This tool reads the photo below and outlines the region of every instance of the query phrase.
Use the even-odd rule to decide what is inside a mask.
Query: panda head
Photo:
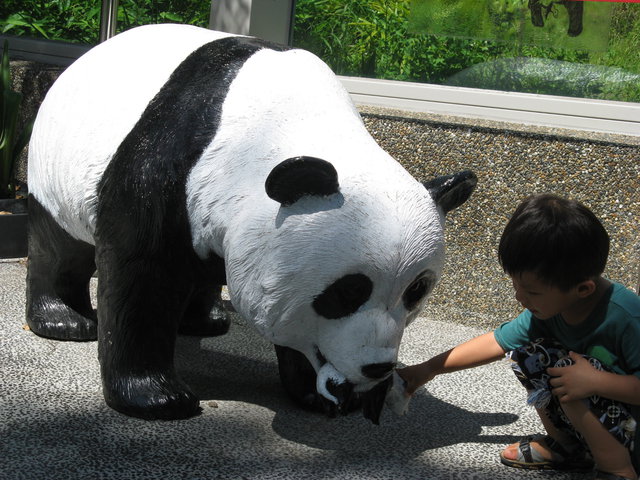
[[[337,403],[338,399],[331,393],[330,386],[348,382],[356,392],[365,392],[390,376],[396,364],[400,342],[405,328],[419,313],[440,276],[444,261],[444,214],[467,200],[476,185],[476,176],[468,171],[436,179],[423,186],[402,169],[387,177],[373,178],[370,173],[360,176],[349,175],[341,184],[335,166],[325,160],[309,157],[296,157],[284,161],[271,170],[265,184],[266,195],[275,202],[275,217],[266,219],[259,232],[261,248],[237,251],[230,262],[230,292],[239,297],[237,308],[249,318],[253,318],[262,334],[274,343],[303,352],[317,372],[317,390],[326,398]],[[243,278],[236,284],[234,278]]]

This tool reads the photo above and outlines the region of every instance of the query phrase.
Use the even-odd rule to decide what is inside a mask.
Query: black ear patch
[[[338,319],[349,315],[357,311],[369,298],[372,292],[373,284],[371,280],[365,274],[350,274],[342,277],[331,284],[318,296],[314,300],[312,305],[314,310],[320,315],[328,319]]]
[[[455,209],[467,200],[477,185],[477,176],[469,170],[466,170],[455,174],[438,177],[424,184],[435,202],[442,210],[445,214],[451,210]]]
[[[266,192],[269,197],[285,206],[289,206],[304,196],[309,195],[326,196],[339,192],[338,174],[332,164],[324,160],[312,157],[301,156],[285,160],[273,168],[266,180],[265,185]]]

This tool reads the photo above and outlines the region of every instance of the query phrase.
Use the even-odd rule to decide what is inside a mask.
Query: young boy
[[[607,232],[593,213],[581,204],[552,195],[546,194],[529,197],[518,207],[504,230],[499,246],[499,260],[504,270],[512,279],[516,298],[526,310],[516,319],[422,363],[397,370],[406,383],[405,395],[412,395],[416,389],[438,375],[486,364],[501,359],[508,351],[517,377],[530,393],[529,401],[536,407],[547,434],[527,437],[503,450],[500,461],[509,466],[532,469],[591,470],[595,464],[597,480],[636,480],[637,476],[631,458],[638,414],[640,402],[640,297],[620,284],[610,282],[601,276],[607,260],[609,245]]]

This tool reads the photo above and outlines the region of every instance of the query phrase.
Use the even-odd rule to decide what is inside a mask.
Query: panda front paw
[[[154,420],[172,420],[189,418],[198,414],[201,410],[198,399],[179,378],[161,374],[146,376],[138,376],[132,375],[121,377],[113,382],[104,381],[104,394],[106,402],[111,408],[126,415],[139,418]]]
[[[317,412],[321,412],[331,418],[337,417],[338,410],[337,405],[318,394],[314,392],[311,392],[301,398],[297,399],[300,406],[306,410]]]
[[[331,394],[337,399],[337,403],[316,392],[309,392],[298,400],[303,408],[313,411],[321,412],[331,418],[335,418],[338,414],[346,415],[355,411],[361,407],[360,395],[353,392],[353,385],[349,383],[342,383],[337,385],[330,382],[327,386]]]

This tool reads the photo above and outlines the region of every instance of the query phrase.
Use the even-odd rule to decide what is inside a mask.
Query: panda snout
[[[363,375],[369,378],[374,379],[379,379],[383,378],[387,376],[392,372],[396,365],[395,362],[386,362],[382,363],[377,363],[365,365],[361,367],[361,371]]]

